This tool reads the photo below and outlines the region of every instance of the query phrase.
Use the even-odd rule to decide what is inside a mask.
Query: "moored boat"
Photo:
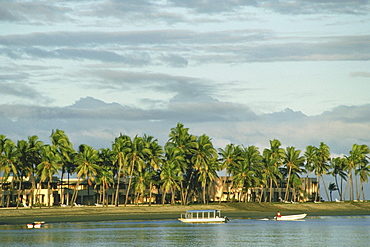
[[[298,214],[294,215],[287,215],[275,216],[274,219],[278,221],[287,221],[300,220],[304,219],[307,215],[308,214]]]
[[[35,222],[27,224],[27,228],[40,228],[46,223],[43,221],[35,221]]]
[[[230,220],[226,217],[227,216],[221,217],[221,212],[218,210],[189,210],[185,213],[181,214],[180,218],[177,219],[181,221],[181,222],[188,223],[225,223]]]

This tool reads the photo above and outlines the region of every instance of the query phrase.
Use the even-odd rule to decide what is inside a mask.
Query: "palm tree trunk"
[[[319,201],[321,199],[319,198],[320,192],[320,175],[317,175],[317,188],[315,201]]]
[[[327,198],[329,198],[329,196],[326,185],[325,184],[324,178],[322,175],[321,178],[323,182],[324,188]]]
[[[50,208],[51,207],[50,202],[50,197],[51,191],[50,186],[51,188],[50,184],[50,180],[49,178],[48,185],[48,207]]]
[[[336,187],[337,187],[340,199],[340,201],[342,197],[341,188],[340,189],[338,183],[337,179],[337,175],[335,175],[335,179]]]
[[[350,201],[353,201],[354,197],[353,183],[352,174],[352,169],[349,174],[349,178],[350,192]]]
[[[363,186],[363,179],[360,178],[360,183],[362,198],[364,202],[365,200],[365,196]]]
[[[121,165],[120,165],[118,170],[117,179],[117,184],[116,188],[114,202],[115,200],[114,204],[117,208],[118,207],[119,197],[119,193],[120,179],[121,169]]]
[[[153,184],[151,180],[150,182],[149,187],[149,206],[151,206],[152,200],[152,188]]]
[[[129,194],[132,181],[132,177],[134,166],[134,161],[132,161],[132,163],[129,180],[128,187],[126,193],[125,203],[124,206],[126,206],[128,201],[128,198]]]
[[[22,194],[22,178],[20,178],[19,183],[18,194],[17,196],[16,209],[18,209],[20,201],[20,198]]]
[[[185,192],[185,206],[188,202],[188,197],[190,186],[191,180],[194,173],[194,169],[191,173],[187,186]]]
[[[284,199],[284,201],[288,201],[289,190],[289,186],[291,173],[291,167],[289,167],[288,177],[286,189],[286,193]]]
[[[274,179],[270,178],[270,190],[269,201],[271,204],[272,200],[273,186],[273,180]]]
[[[80,183],[80,179],[82,178],[78,177],[78,179],[76,185],[71,201],[71,206],[73,207],[76,202],[78,194],[78,188]]]
[[[360,192],[358,186],[358,179],[356,175],[355,176],[356,193],[356,198],[358,202],[360,199]]]

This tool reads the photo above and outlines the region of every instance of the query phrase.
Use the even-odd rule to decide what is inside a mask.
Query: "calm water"
[[[27,229],[25,225],[7,226],[0,226],[0,246],[106,246],[236,246],[310,246],[314,245],[329,246],[370,246],[370,216],[359,216],[357,217],[308,217],[303,221],[285,222],[239,219],[232,219],[228,224],[198,224],[194,225],[182,223],[175,220],[171,221],[127,221],[84,223],[62,223],[46,224],[42,229]]]

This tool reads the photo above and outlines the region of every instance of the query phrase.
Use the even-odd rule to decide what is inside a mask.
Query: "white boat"
[[[185,213],[181,214],[180,218],[177,219],[181,221],[181,222],[190,223],[225,223],[230,220],[226,217],[227,216],[221,217],[221,212],[218,210],[189,210]]]
[[[27,227],[30,228],[40,228],[46,223],[43,221],[35,221],[35,222],[27,224]]]
[[[273,218],[278,221],[287,221],[300,220],[304,219],[307,215],[308,214],[299,214],[295,215],[286,215],[278,217],[276,216]]]

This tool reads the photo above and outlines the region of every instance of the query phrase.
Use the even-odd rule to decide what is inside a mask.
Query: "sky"
[[[348,154],[354,143],[370,145],[370,2],[363,0],[294,0],[287,1],[263,0],[201,0],[53,1],[10,1],[2,0],[0,6],[0,133],[15,141],[36,135],[46,143],[50,143],[50,135],[53,129],[64,130],[77,149],[80,144],[88,144],[98,149],[110,147],[113,140],[122,133],[131,136],[147,134],[156,137],[160,144],[164,145],[172,128],[181,122],[194,136],[209,135],[216,148],[223,148],[230,143],[247,146],[256,145],[261,151],[268,146],[270,140],[279,139],[283,147],[292,146],[304,151],[307,145],[319,146],[322,141],[330,147],[333,157]]]

